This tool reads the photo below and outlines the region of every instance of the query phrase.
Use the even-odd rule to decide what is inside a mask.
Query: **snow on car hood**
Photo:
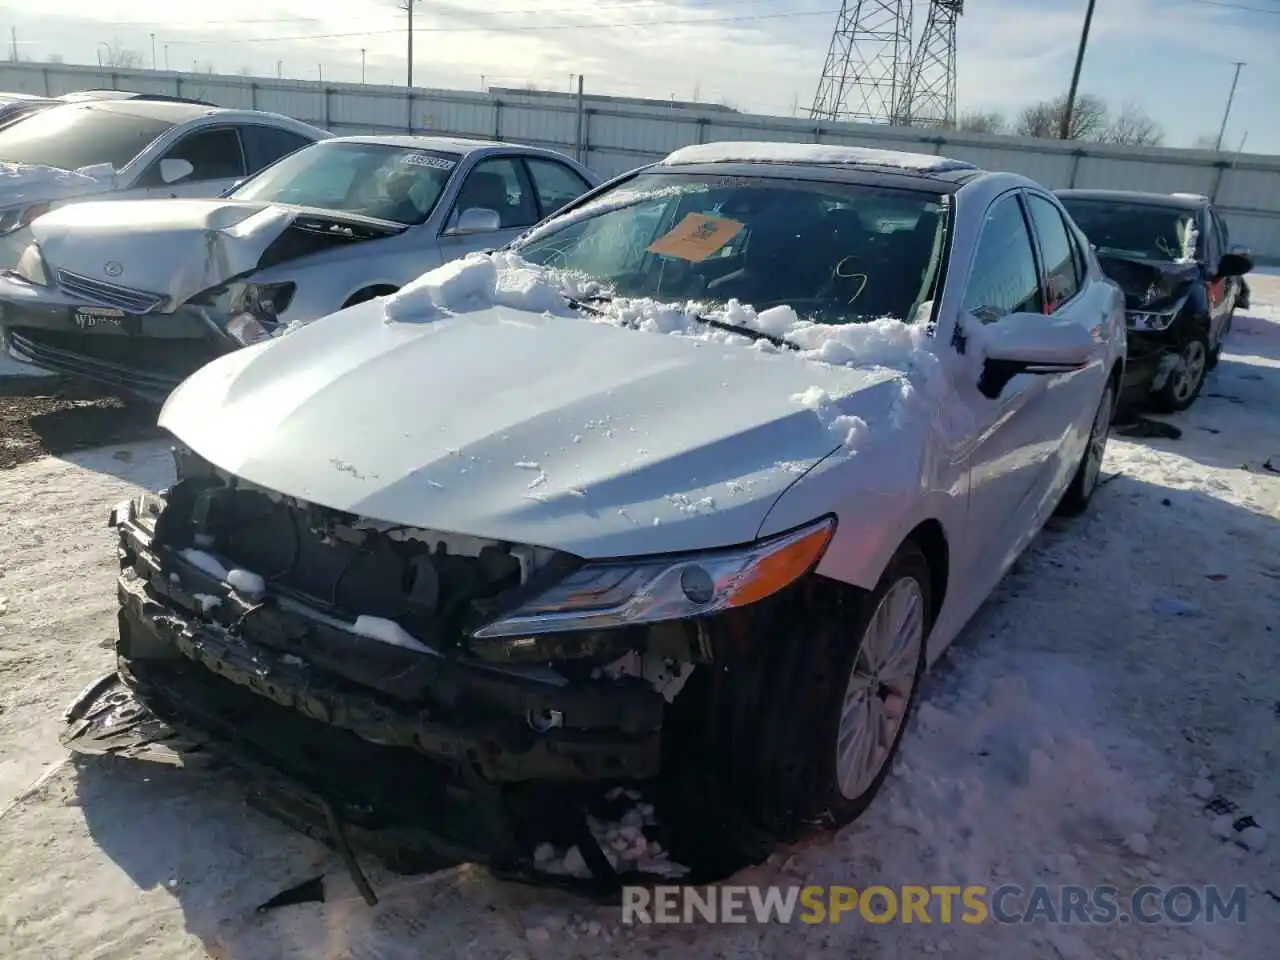
[[[44,201],[54,201],[111,191],[115,185],[116,171],[108,164],[99,164],[73,171],[47,165],[7,162],[0,162],[0,208],[16,207]]]
[[[323,224],[350,224],[396,231],[398,227],[358,216],[285,205],[212,198],[162,199],[75,204],[55,210],[34,222],[31,229],[48,263],[54,268],[102,279],[135,289],[166,294],[175,306],[210,288],[253,271],[268,248],[292,224],[304,218]],[[113,262],[111,275],[105,273],[107,262]]]
[[[594,558],[745,543],[755,537],[772,504],[801,474],[835,450],[853,456],[877,425],[888,423],[903,395],[902,372],[886,366],[856,367],[817,362],[715,330],[657,330],[662,312],[631,302],[599,317],[570,309],[539,272],[502,255],[468,258],[427,274],[396,297],[363,304],[212,362],[183,383],[167,400],[159,424],[213,464],[263,487],[375,520],[543,546]],[[901,360],[916,349],[907,343],[888,344],[899,332],[869,331],[862,338]],[[831,505],[813,504],[815,518]]]

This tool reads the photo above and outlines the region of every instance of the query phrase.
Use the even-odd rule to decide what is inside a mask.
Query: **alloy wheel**
[[[912,577],[903,577],[884,594],[866,627],[844,696],[837,740],[836,782],[842,796],[851,800],[860,797],[875,781],[895,743],[916,685],[917,669],[925,634],[925,601],[920,584]]]
[[[1188,341],[1180,354],[1178,363],[1173,372],[1174,380],[1172,392],[1176,402],[1182,403],[1188,400],[1194,393],[1205,374],[1207,363],[1207,355],[1204,343],[1199,338]]]

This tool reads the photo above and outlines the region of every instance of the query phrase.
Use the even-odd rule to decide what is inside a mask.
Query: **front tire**
[[[1169,413],[1181,412],[1189,408],[1198,397],[1203,387],[1209,366],[1209,349],[1207,333],[1203,330],[1198,330],[1188,335],[1179,352],[1177,364],[1162,387],[1151,394],[1152,405],[1158,412]]]
[[[1085,512],[1098,485],[1116,404],[1115,380],[1108,383],[1097,409],[1086,448],[1073,478],[1062,498],[1056,513],[1065,516],[1076,516]]]

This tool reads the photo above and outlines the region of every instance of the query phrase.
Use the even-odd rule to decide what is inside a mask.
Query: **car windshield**
[[[175,125],[170,121],[93,108],[82,104],[66,104],[36,111],[0,131],[0,161],[16,163],[39,164],[70,170],[106,163],[118,170],[124,167],[149,145]]]
[[[755,176],[694,175],[646,171],[536,230],[512,248],[526,261],[583,275],[626,297],[719,304],[735,299],[758,310],[787,304],[805,318],[832,325],[889,317],[907,320],[932,291],[946,217],[941,194],[860,184]]]
[[[1200,257],[1201,244],[1194,211],[1170,206],[1119,201],[1069,198],[1059,198],[1077,224],[1101,254],[1129,258],[1169,262],[1189,260]]]
[[[351,142],[319,142],[293,153],[244,183],[230,195],[232,199],[285,203],[353,213],[408,225],[421,223],[430,216],[460,158],[457,154],[388,145]]]

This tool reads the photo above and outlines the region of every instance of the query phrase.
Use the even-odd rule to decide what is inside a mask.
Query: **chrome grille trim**
[[[63,270],[57,270],[57,284],[64,292],[100,305],[119,308],[129,313],[141,315],[152,312],[166,300],[164,295],[124,287]]]

